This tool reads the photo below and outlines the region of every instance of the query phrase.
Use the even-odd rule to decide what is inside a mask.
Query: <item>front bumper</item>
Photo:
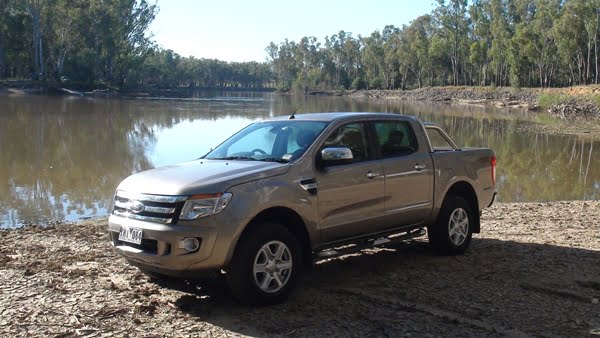
[[[211,217],[202,220],[202,225],[184,225],[180,224],[172,225],[153,223],[118,216],[110,215],[108,223],[108,228],[111,241],[117,253],[123,256],[134,265],[146,270],[176,277],[189,277],[202,274],[209,271],[219,271],[225,264],[229,248],[221,246],[219,250],[215,250],[218,234],[215,219]],[[142,228],[142,243],[139,245],[123,242],[118,239],[121,226]],[[189,252],[180,247],[180,242],[185,238],[197,238],[201,244],[196,252]]]

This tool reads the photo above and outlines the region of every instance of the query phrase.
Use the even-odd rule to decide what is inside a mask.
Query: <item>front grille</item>
[[[139,220],[157,223],[168,224],[176,223],[187,196],[168,196],[144,194],[135,194],[122,191],[117,191],[114,202],[113,214],[119,216]]]

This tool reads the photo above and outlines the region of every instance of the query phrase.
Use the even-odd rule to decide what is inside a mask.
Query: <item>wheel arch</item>
[[[465,199],[471,208],[475,218],[475,223],[473,229],[473,233],[479,233],[481,228],[480,221],[480,213],[477,195],[473,186],[469,183],[465,181],[460,181],[454,183],[447,191],[444,197],[444,201],[442,204],[442,209],[445,203],[448,196],[459,196]]]
[[[272,222],[277,223],[285,227],[297,238],[302,249],[303,262],[308,265],[312,264],[312,253],[310,236],[304,221],[298,213],[292,209],[285,207],[270,207],[257,214],[245,227],[239,237],[234,251],[234,255],[238,245],[243,238],[256,229],[259,228],[261,223],[266,222]]]

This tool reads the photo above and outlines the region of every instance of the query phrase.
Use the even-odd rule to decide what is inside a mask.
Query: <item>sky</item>
[[[170,49],[183,56],[194,56],[198,58],[213,58],[232,62],[255,61],[262,62],[266,60],[265,48],[272,42],[278,44],[286,39],[298,42],[303,36],[315,36],[323,44],[325,36],[336,34],[341,30],[366,37],[376,30],[381,30],[387,25],[394,25],[400,27],[421,15],[429,13],[434,8],[433,0],[304,0],[297,1],[272,0],[158,0],[159,11],[150,27],[155,42],[164,49]]]

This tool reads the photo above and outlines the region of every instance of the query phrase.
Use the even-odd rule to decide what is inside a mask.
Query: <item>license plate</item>
[[[122,241],[131,243],[136,244],[141,244],[142,238],[142,229],[134,227],[126,227],[122,226],[120,230],[119,236],[119,240]]]

